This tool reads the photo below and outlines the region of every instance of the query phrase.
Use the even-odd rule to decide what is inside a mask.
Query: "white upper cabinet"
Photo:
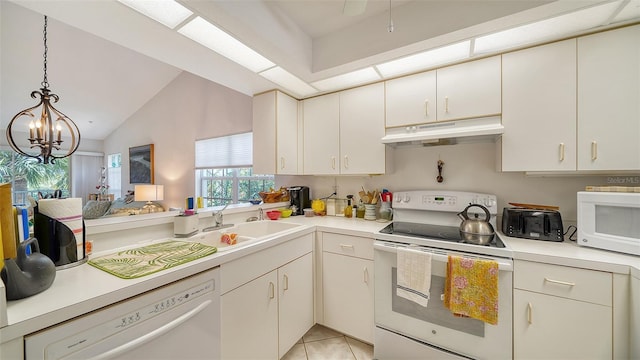
[[[640,170],[640,24],[632,27],[628,27],[578,38],[578,170]]]
[[[386,127],[394,127],[436,122],[436,108],[437,104],[436,93],[436,71],[426,72],[391,80],[385,82],[386,108]]]
[[[276,173],[278,174],[295,175],[299,173],[298,164],[299,152],[298,133],[298,101],[295,99],[280,92],[277,92],[276,107],[277,111],[276,122],[277,131],[276,138],[276,160],[277,164]]]
[[[499,115],[501,111],[501,55],[488,58],[437,69],[437,120],[441,121]]]
[[[304,174],[315,175],[360,174],[381,174],[385,172],[385,161],[386,147],[380,141],[384,134],[384,83],[375,84],[304,100],[303,104],[304,150]]]
[[[317,175],[326,175],[339,174],[340,168],[340,140],[339,136],[340,130],[340,98],[338,93],[303,100],[304,153],[304,174]]]
[[[340,162],[340,174],[380,174],[385,173],[385,145],[381,143],[381,139],[384,135],[384,83],[375,84],[340,92],[340,143],[341,157]]]
[[[502,59],[502,123],[505,129],[502,139],[502,171],[570,171],[576,169],[576,39],[572,39],[505,54]]]
[[[299,173],[298,164],[298,101],[291,97],[279,91],[273,91],[258,95],[253,98],[253,173],[258,174],[285,174],[294,175]]]
[[[276,174],[276,162],[275,164],[276,147],[276,91],[253,96],[253,123],[252,127],[253,135],[253,174]]]

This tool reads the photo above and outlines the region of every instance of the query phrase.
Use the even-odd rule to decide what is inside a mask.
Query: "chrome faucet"
[[[264,220],[264,213],[262,207],[259,207],[258,212],[259,216],[258,214],[258,220]]]
[[[222,228],[226,228],[234,226],[234,224],[223,224],[223,216],[222,212],[226,209],[229,204],[227,203],[222,209],[216,212],[213,212],[213,214],[215,225],[213,226],[207,227],[202,230],[204,232],[222,229]]]
[[[222,209],[216,212],[213,212],[213,215],[215,223],[215,227],[220,228],[223,226],[223,216],[222,212],[227,208],[228,204],[228,202]]]

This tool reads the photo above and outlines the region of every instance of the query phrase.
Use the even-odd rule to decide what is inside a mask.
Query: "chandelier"
[[[31,93],[31,98],[40,100],[38,104],[17,113],[8,124],[6,134],[9,144],[14,151],[28,157],[37,158],[39,162],[46,164],[55,163],[56,159],[68,157],[76,151],[80,142],[80,133],[78,127],[72,120],[51,105],[59,101],[59,96],[50,92],[47,77],[47,16],[44,15],[44,75],[40,90],[36,90]],[[23,146],[24,150],[18,146],[14,140],[14,129],[25,129],[29,128],[28,145]],[[63,129],[65,138],[71,138],[68,146],[62,147],[62,141]],[[41,106],[40,118],[36,118],[33,111]],[[21,123],[25,126],[13,126]]]

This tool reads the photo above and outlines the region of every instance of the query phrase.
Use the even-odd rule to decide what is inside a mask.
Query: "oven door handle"
[[[391,253],[397,253],[397,248],[401,247],[419,251],[423,251],[432,253],[432,260],[446,263],[448,260],[448,253],[444,250],[437,250],[429,248],[416,246],[400,246],[392,244],[382,244],[374,241],[374,250],[384,251]],[[469,258],[487,260],[492,260],[497,262],[500,271],[513,271],[513,262],[509,260],[497,258],[493,258],[484,256],[469,256],[469,255],[451,252],[451,255],[455,255]]]

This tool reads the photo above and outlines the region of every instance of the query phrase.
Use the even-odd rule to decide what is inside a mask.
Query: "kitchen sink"
[[[217,247],[218,252],[224,251],[239,247],[243,247],[263,238],[288,230],[301,226],[300,224],[296,224],[266,220],[264,221],[257,221],[237,224],[233,226],[213,231],[202,232],[188,239],[191,241],[198,242],[203,244]],[[230,245],[220,240],[225,232],[229,234],[233,233],[237,234],[236,244]]]
[[[267,220],[261,221],[249,222],[238,224],[231,228],[225,229],[228,232],[234,232],[241,236],[257,237],[263,237],[291,229],[301,226],[300,224],[297,224]]]

